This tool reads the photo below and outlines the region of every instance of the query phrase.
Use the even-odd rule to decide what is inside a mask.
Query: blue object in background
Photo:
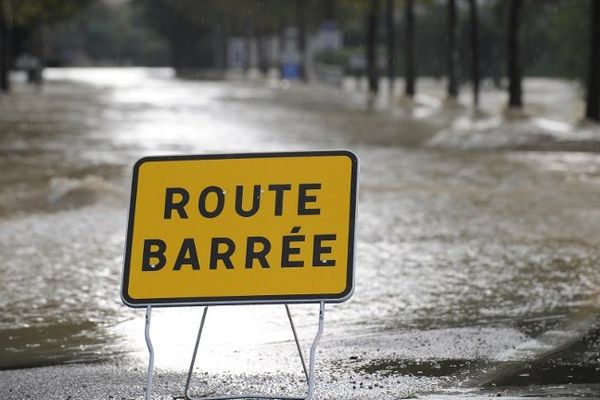
[[[282,77],[283,79],[292,80],[298,80],[300,75],[300,68],[298,63],[294,63],[290,62],[291,63],[283,63],[282,66]]]

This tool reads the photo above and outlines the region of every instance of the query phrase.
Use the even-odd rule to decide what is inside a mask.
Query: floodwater
[[[121,304],[119,290],[132,164],[146,155],[345,149],[353,150],[361,159],[355,294],[348,303],[328,306],[318,363],[321,371],[338,373],[340,385],[364,388],[352,376],[374,376],[373,399],[412,393],[448,393],[504,387],[519,395],[569,394],[600,395],[600,267],[600,156],[590,152],[449,149],[432,145],[441,131],[470,118],[467,109],[427,100],[411,108],[365,110],[363,95],[353,91],[259,81],[200,82],[176,80],[169,69],[47,69],[47,82],[40,90],[17,84],[14,95],[0,97],[0,275],[0,370],[67,363],[117,362],[144,368],[147,358],[144,340],[144,311],[128,309]],[[211,307],[199,355],[201,368],[210,372],[258,374],[275,370],[302,375],[283,306]],[[157,350],[156,367],[168,371],[186,371],[201,313],[201,308],[154,309],[151,335]],[[292,306],[303,346],[307,348],[316,330],[317,306]],[[548,86],[538,85],[539,110],[559,110],[559,104],[549,104]],[[564,93],[556,99],[575,98],[576,88],[554,82]]]

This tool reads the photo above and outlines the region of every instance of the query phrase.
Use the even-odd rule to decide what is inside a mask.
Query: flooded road
[[[517,395],[600,395],[600,268],[600,156],[593,153],[524,151],[452,150],[429,146],[432,137],[466,115],[468,110],[431,105],[407,111],[365,111],[362,95],[348,91],[260,82],[195,82],[175,80],[168,69],[46,70],[48,82],[40,91],[19,85],[13,95],[0,97],[0,252],[3,262],[0,273],[0,369],[99,361],[144,370],[143,310],[129,310],[120,303],[119,290],[132,164],[140,157],[150,155],[342,149],[352,150],[361,158],[355,293],[349,303],[327,306],[325,331],[317,363],[324,379],[319,398],[397,398],[405,394],[458,393],[486,390]],[[200,354],[201,369],[216,374],[284,373],[299,381],[301,376],[283,306],[211,308]],[[157,351],[156,366],[168,376],[186,370],[200,316],[200,308],[155,310],[152,333]],[[316,306],[293,306],[302,342],[307,346],[316,328]],[[10,372],[0,372],[5,387],[18,388]]]

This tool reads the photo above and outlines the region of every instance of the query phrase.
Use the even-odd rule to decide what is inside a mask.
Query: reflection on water
[[[507,349],[527,342],[547,328],[545,321],[567,321],[579,309],[598,310],[600,226],[592,221],[600,219],[599,157],[591,154],[582,157],[542,153],[443,152],[419,147],[441,128],[465,117],[461,109],[445,110],[437,101],[427,105],[427,117],[415,118],[395,112],[365,112],[354,94],[321,88],[270,86],[259,83],[177,81],[168,69],[69,69],[47,71],[48,82],[39,92],[19,85],[14,95],[0,97],[0,251],[4,263],[0,273],[0,368],[118,358],[126,362],[145,360],[143,310],[127,310],[118,298],[131,168],[137,158],[152,154],[210,153],[350,148],[362,159],[355,296],[348,304],[327,306],[323,357],[334,360],[355,357],[355,346],[369,353],[364,357],[388,360],[406,344],[389,339],[403,331],[416,332],[414,358],[431,360],[426,366],[434,375],[440,357],[465,361],[474,357],[492,360]],[[199,357],[199,369],[253,372],[273,369],[301,373],[283,306],[261,307],[218,307],[210,309]],[[185,370],[201,315],[201,308],[154,309],[152,333],[157,351],[157,367]],[[301,338],[306,351],[316,328],[316,306],[294,306]],[[442,353],[442,343],[456,350],[453,354]],[[575,353],[587,354],[592,344]],[[415,369],[409,362],[400,371]],[[372,368],[397,368],[389,364]]]
[[[250,370],[254,372],[271,372],[275,369],[281,372],[302,374],[302,368],[297,356],[297,351],[284,307],[280,305],[230,307],[229,306],[213,307],[209,309],[198,352],[197,369],[223,372],[244,373]],[[198,307],[171,309],[152,309],[151,338],[156,351],[156,359],[161,368],[184,369],[189,365],[203,309]],[[318,306],[291,306],[293,316],[301,317],[294,320],[306,355],[316,330]],[[143,320],[135,319],[116,326],[115,332],[137,351],[135,356],[144,361],[147,357],[143,333]],[[265,344],[276,345],[281,352],[263,349]]]

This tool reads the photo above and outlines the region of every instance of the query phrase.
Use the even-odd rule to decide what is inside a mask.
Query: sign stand
[[[321,301],[319,311],[318,329],[310,349],[309,367],[307,368],[301,347],[290,311],[288,304],[284,304],[297,348],[299,356],[307,382],[307,392],[305,397],[283,396],[275,396],[255,394],[243,394],[228,396],[220,396],[212,397],[207,394],[192,397],[189,393],[193,371],[197,356],[200,341],[206,318],[207,312],[209,307],[205,306],[203,312],[186,380],[184,392],[184,398],[190,400],[222,400],[245,399],[262,399],[303,400],[311,400],[314,392],[315,384],[315,379],[314,375],[315,369],[316,350],[324,328],[324,322],[325,302]],[[146,306],[145,333],[146,342],[149,353],[149,360],[147,376],[147,382],[144,400],[150,400],[152,393],[152,384],[154,364],[154,351],[149,332],[150,326],[152,306]]]
[[[149,361],[147,377],[147,382],[145,390],[145,394],[144,399],[147,400],[151,399],[152,385],[153,374],[154,362],[154,349],[151,341],[150,334],[149,329],[150,331],[151,313],[152,309],[151,305],[146,307],[145,328],[145,337],[146,343],[149,353]]]

